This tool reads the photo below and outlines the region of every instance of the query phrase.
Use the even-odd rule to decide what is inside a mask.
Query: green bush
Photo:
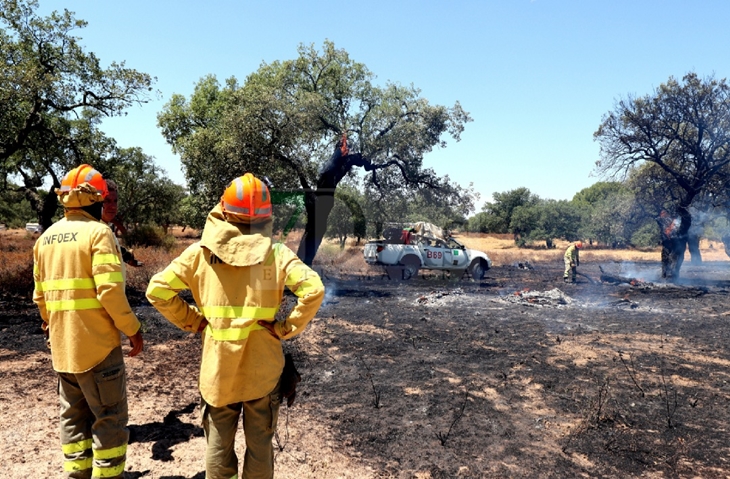
[[[654,247],[660,243],[660,239],[657,225],[654,223],[646,223],[631,236],[631,243],[638,248],[650,248]]]
[[[123,235],[123,243],[131,247],[137,246],[156,247],[163,248],[169,251],[175,246],[176,241],[174,237],[166,232],[165,229],[156,225],[146,224],[138,225]]]

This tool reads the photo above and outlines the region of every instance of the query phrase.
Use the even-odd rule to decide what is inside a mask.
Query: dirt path
[[[302,336],[289,344],[304,377],[294,408],[281,410],[277,447],[277,477],[286,478],[681,477],[726,477],[730,474],[728,424],[730,403],[729,348],[730,287],[726,279],[727,263],[682,268],[688,283],[679,286],[648,282],[641,286],[594,284],[583,278],[576,286],[561,283],[561,264],[493,268],[482,283],[444,281],[436,275],[404,283],[392,283],[378,274],[353,278],[324,273],[329,296],[316,319]],[[161,319],[151,307],[140,303],[135,309],[145,323],[146,352],[128,361],[131,441],[125,478],[204,478],[204,440],[198,418],[197,374],[200,354],[199,338],[185,334]],[[4,478],[61,477],[55,376],[37,324],[37,312],[7,302],[0,305],[0,451]],[[601,275],[596,264],[580,268],[595,280]],[[634,272],[650,274],[659,266],[642,264]],[[239,433],[238,456],[243,456],[243,436]]]

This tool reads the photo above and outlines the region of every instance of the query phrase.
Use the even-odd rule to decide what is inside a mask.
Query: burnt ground
[[[303,378],[294,407],[281,409],[276,446],[277,478],[401,478],[730,477],[730,375],[729,320],[730,316],[730,262],[683,266],[683,284],[673,285],[656,281],[659,264],[601,264],[608,273],[650,280],[637,285],[600,283],[598,264],[583,264],[578,284],[562,284],[562,262],[522,268],[517,265],[492,268],[482,282],[446,280],[433,273],[407,282],[394,282],[373,269],[370,274],[351,276],[324,269],[327,300],[308,329],[285,347],[295,355]],[[131,433],[126,478],[204,478],[204,440],[198,417],[197,373],[200,353],[199,338],[176,330],[135,294],[136,310],[145,325],[145,352],[127,361]],[[62,477],[58,439],[56,381],[32,306],[7,299],[0,304],[0,451],[4,478]],[[242,458],[244,437],[239,433],[237,449]]]

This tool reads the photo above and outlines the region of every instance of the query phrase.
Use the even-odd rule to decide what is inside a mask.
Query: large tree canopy
[[[153,224],[164,226],[185,223],[185,218],[180,210],[182,201],[186,194],[184,188],[174,183],[167,177],[166,172],[154,163],[153,158],[143,153],[140,148],[116,149],[113,157],[108,160],[108,165],[104,164],[104,176],[117,182],[119,193],[119,202],[117,218],[126,227],[130,226],[134,227],[141,224]]]
[[[242,86],[232,77],[222,88],[214,77],[207,77],[200,80],[189,100],[175,94],[157,118],[166,139],[180,155],[192,194],[203,198],[202,205],[212,206],[230,180],[248,171],[269,177],[277,189],[301,191],[304,196],[307,222],[298,254],[310,265],[326,229],[327,218],[334,203],[334,192],[341,180],[360,171],[366,172],[365,180],[368,185],[386,190],[438,188],[447,182],[423,166],[423,157],[435,147],[444,147],[446,133],[458,141],[469,116],[457,103],[452,108],[430,104],[415,87],[389,83],[379,87],[372,83],[373,75],[363,64],[353,61],[345,51],[326,41],[321,52],[310,46],[300,46],[297,59],[264,64],[247,78]],[[337,147],[344,134],[349,149]]]
[[[686,248],[687,235],[692,223],[690,206],[718,177],[727,175],[730,158],[730,89],[725,80],[701,79],[694,73],[688,73],[681,81],[671,78],[651,95],[640,97],[631,97],[618,101],[613,111],[605,115],[593,138],[600,142],[601,157],[596,166],[599,173],[606,175],[625,174],[644,163],[652,164],[658,173],[655,180],[664,182],[665,191],[678,195],[668,216],[682,218],[679,227],[673,230],[664,227],[661,219],[657,218],[661,231],[671,231],[671,235],[665,234],[663,240],[663,274],[670,279],[678,277],[682,257]]]
[[[483,210],[486,215],[484,218],[484,225],[485,231],[502,234],[513,233],[516,243],[520,238],[520,233],[522,230],[522,225],[528,220],[526,211],[539,203],[540,199],[537,195],[531,193],[529,188],[521,187],[510,191],[492,193],[493,201],[484,203]],[[518,220],[513,223],[513,217],[519,208],[523,208],[523,212]]]
[[[82,162],[93,162],[94,142],[100,139],[96,129],[100,116],[118,115],[128,106],[146,101],[153,80],[150,76],[125,67],[123,63],[112,63],[104,69],[95,54],[85,52],[71,32],[87,25],[84,21],[75,19],[72,13],[66,10],[62,13],[55,12],[44,18],[35,15],[39,4],[34,0],[0,0],[0,82],[0,175],[4,181],[9,177],[17,178],[23,191],[36,209],[44,226],[48,226],[56,208],[55,195],[48,194],[45,204],[37,192],[40,187],[50,184],[49,193],[59,184],[59,177],[70,168]]]

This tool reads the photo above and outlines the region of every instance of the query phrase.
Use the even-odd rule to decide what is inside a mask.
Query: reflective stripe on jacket
[[[203,349],[199,385],[201,393],[206,402],[216,407],[260,398],[274,390],[283,369],[284,359],[280,339],[289,339],[300,333],[315,315],[324,297],[324,287],[319,276],[282,243],[271,246],[270,238],[257,234],[242,234],[216,216],[211,219],[210,214],[201,242],[194,243],[166,268],[152,278],[146,293],[149,300],[167,319],[184,330],[197,331],[204,317],[209,323],[203,334]],[[256,323],[260,320],[273,321],[281,302],[285,285],[299,298],[297,304],[285,321],[274,323],[279,339],[273,337],[266,328]],[[179,292],[189,288],[198,307],[189,304],[178,296]],[[210,235],[229,236],[237,240],[221,242],[221,249]],[[248,265],[231,265],[235,258],[240,262],[242,257],[247,258]],[[214,248],[221,256],[216,255],[210,248]],[[230,245],[239,242],[235,249]]]
[[[34,246],[34,275],[35,287],[33,300],[38,305],[42,319],[49,326],[53,366],[57,372],[79,373],[89,370],[102,361],[113,349],[121,344],[119,331],[130,337],[137,333],[140,324],[127,301],[119,251],[112,233],[108,226],[100,222],[81,210],[67,210],[64,218],[50,227],[39,237]]]

